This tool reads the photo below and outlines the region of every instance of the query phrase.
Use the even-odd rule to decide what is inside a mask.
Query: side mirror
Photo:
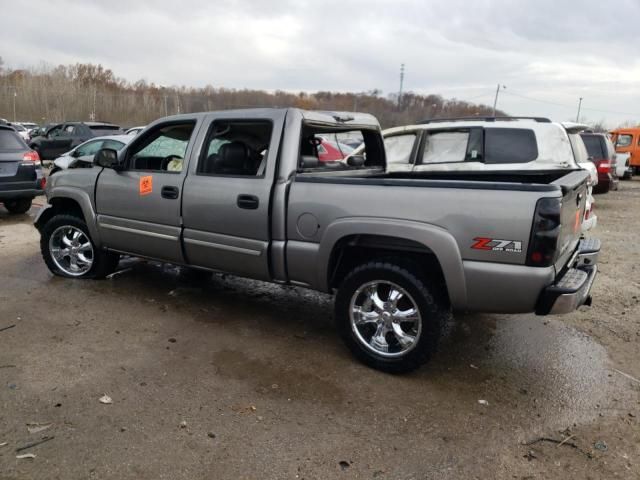
[[[71,152],[70,156],[74,158],[78,158],[80,155],[80,154],[79,150],[76,149]]]
[[[101,148],[96,154],[94,159],[94,163],[99,166],[106,168],[110,168],[116,170],[120,170],[121,166],[118,160],[118,153],[116,150],[108,148]]]
[[[365,164],[366,160],[364,156],[365,155],[353,155],[347,158],[347,164],[352,167],[361,167]]]

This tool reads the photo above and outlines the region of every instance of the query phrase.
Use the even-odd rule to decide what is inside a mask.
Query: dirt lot
[[[75,281],[52,277],[40,259],[38,234],[30,224],[36,212],[12,218],[0,207],[0,330],[0,346],[0,479],[232,479],[447,479],[640,478],[640,336],[640,241],[640,181],[622,182],[620,191],[597,197],[598,228],[595,233],[604,241],[600,273],[594,288],[594,306],[564,317],[506,316],[458,316],[434,361],[419,371],[407,376],[390,376],[368,369],[352,359],[332,329],[331,298],[301,289],[276,286],[219,275],[206,284],[193,284],[173,267],[132,260],[121,262],[122,273],[105,281]],[[34,459],[16,459],[16,448],[53,436],[49,441],[20,452],[36,454]],[[30,433],[27,424],[37,424],[48,429]],[[104,393],[112,398],[113,404],[99,403]]]

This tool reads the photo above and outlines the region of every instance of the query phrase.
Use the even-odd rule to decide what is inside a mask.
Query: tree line
[[[181,86],[168,87],[141,80],[130,82],[116,76],[113,71],[100,65],[84,64],[33,67],[28,69],[14,69],[4,68],[0,57],[0,117],[13,121],[32,121],[37,123],[96,120],[116,123],[123,126],[143,125],[160,117],[172,114],[254,107],[297,107],[307,109],[368,112],[376,116],[384,128],[412,123],[429,118],[443,118],[464,116],[493,115],[492,107],[444,97],[436,94],[423,95],[407,91],[399,99],[397,94],[384,95],[380,90],[362,92],[341,92],[321,91],[313,93],[302,92],[296,93],[278,90],[273,92],[261,90],[207,86],[200,88]],[[506,114],[498,110],[497,115]]]

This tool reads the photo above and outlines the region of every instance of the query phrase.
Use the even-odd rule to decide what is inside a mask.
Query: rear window
[[[493,128],[485,128],[485,163],[490,164],[525,163],[533,161],[538,157],[538,153],[536,137],[533,130],[527,129]]]
[[[601,159],[606,157],[602,147],[602,143],[598,136],[582,135],[582,138],[587,149],[589,156],[595,159]]]
[[[0,150],[22,150],[27,149],[26,145],[19,136],[18,134],[11,130],[0,129]]]
[[[627,147],[631,145],[633,139],[632,135],[628,134],[622,134],[618,136],[618,138],[616,144],[617,147]]]

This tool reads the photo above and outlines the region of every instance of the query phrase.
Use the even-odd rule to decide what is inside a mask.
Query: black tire
[[[32,199],[28,198],[26,199],[17,199],[4,201],[4,205],[7,210],[12,214],[23,214],[27,212],[31,208],[32,204]]]
[[[120,256],[119,254],[98,249],[91,238],[86,224],[83,219],[73,215],[65,214],[57,214],[47,221],[41,228],[41,237],[40,244],[42,256],[47,266],[52,273],[59,276],[70,278],[83,278],[100,279],[114,272],[117,268]],[[93,262],[90,269],[85,273],[81,275],[73,275],[69,274],[60,268],[56,263],[50,250],[50,239],[56,230],[66,226],[72,227],[82,231],[90,242],[93,249]]]
[[[357,267],[346,276],[337,292],[335,300],[335,316],[338,329],[347,346],[356,357],[370,367],[390,373],[404,373],[417,369],[428,361],[435,352],[444,327],[450,315],[450,309],[439,299],[435,289],[428,286],[428,281],[411,267],[399,266],[396,262],[386,261],[373,261]],[[366,347],[356,334],[351,323],[350,311],[352,298],[361,287],[373,281],[391,282],[405,290],[417,306],[421,321],[421,330],[412,349],[401,355],[391,358],[377,353]],[[383,335],[393,335],[392,331]]]

